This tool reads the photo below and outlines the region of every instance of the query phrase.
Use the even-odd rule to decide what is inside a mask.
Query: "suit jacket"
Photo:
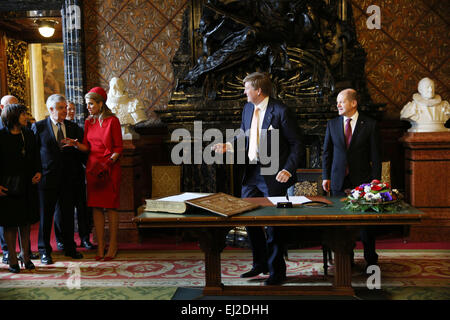
[[[328,121],[326,131],[323,148],[322,164],[323,174],[322,172],[323,179],[331,179],[331,189],[335,191],[342,191],[345,175],[345,169],[348,163],[349,169],[349,177],[353,187],[381,178],[381,157],[379,137],[376,121],[360,113],[353,133],[351,142],[348,150],[346,147],[343,122],[343,117],[341,116]]]
[[[63,179],[65,184],[68,183],[75,184],[79,182],[79,179],[84,179],[84,173],[82,165],[82,156],[81,151],[73,147],[66,147],[60,150],[53,131],[50,116],[48,118],[37,122],[32,125],[32,129],[35,134],[38,147],[40,151],[42,166],[42,178],[39,184],[39,188],[55,188],[62,187]],[[66,137],[82,141],[83,137],[81,128],[75,123],[64,119],[66,131]]]
[[[260,139],[260,149],[267,142],[268,155],[269,157],[274,149],[271,141],[272,129],[279,129],[279,138],[277,142],[279,154],[278,159],[278,165],[274,174],[263,176],[271,195],[281,195],[286,193],[287,188],[296,182],[296,173],[302,154],[302,146],[295,116],[290,112],[289,108],[280,101],[270,97],[268,103],[262,125]],[[241,133],[245,135],[245,154],[246,164],[249,163],[248,155],[249,143],[249,136],[254,108],[253,103],[247,103],[244,107],[242,114]],[[275,178],[278,172],[283,169],[287,170],[292,176],[286,183],[278,183]],[[248,164],[243,177],[242,184],[246,184]],[[273,162],[266,164],[261,164],[262,167],[270,167]]]

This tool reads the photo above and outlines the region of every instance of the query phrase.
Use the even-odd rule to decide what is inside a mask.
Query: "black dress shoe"
[[[266,280],[265,279],[264,284],[267,285],[279,285],[283,284],[284,281],[286,281],[286,276],[279,277],[275,277],[271,276]]]
[[[18,264],[14,264],[16,265],[10,265],[8,269],[10,271],[8,272],[15,273],[20,273],[20,268]]]
[[[32,253],[31,251],[30,258],[32,260],[40,259],[39,258],[39,253]]]
[[[65,256],[70,257],[74,259],[82,259],[83,257],[84,256],[80,253],[75,251],[76,252],[67,252],[66,251]]]
[[[83,242],[82,240],[80,247],[82,246],[83,247],[89,250],[93,249],[95,248],[93,244],[88,240],[84,240]]]
[[[57,242],[57,246],[58,250],[59,250],[63,251],[64,249],[64,244],[61,242]]]
[[[267,274],[268,272],[269,271],[258,268],[252,268],[251,270],[247,272],[240,275],[241,278],[246,278],[253,277],[257,276],[262,273]]]
[[[51,255],[46,254],[42,254],[41,257],[41,263],[48,265],[53,264],[53,261]]]
[[[5,264],[9,264],[9,253],[7,252],[3,252],[2,263]]]
[[[21,266],[24,267],[25,265],[25,269],[30,270],[34,270],[35,268],[35,266],[31,260],[30,260],[27,262],[26,263],[24,259],[20,254],[18,257],[18,261],[19,261]]]

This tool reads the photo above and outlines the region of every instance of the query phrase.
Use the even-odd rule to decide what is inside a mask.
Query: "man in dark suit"
[[[54,213],[57,205],[61,208],[61,224],[65,254],[75,259],[79,259],[83,257],[76,249],[74,238],[74,190],[77,178],[82,170],[80,151],[72,147],[64,147],[64,138],[83,140],[78,125],[70,121],[65,120],[67,113],[66,99],[61,95],[55,94],[49,97],[46,103],[50,116],[46,119],[34,123],[32,129],[35,133],[42,161],[42,178],[39,184],[40,210],[40,222],[38,247],[41,255],[41,262],[45,264],[53,264],[51,255],[52,249],[50,241]]]
[[[267,74],[256,72],[247,76],[243,81],[248,102],[244,107],[242,114],[241,133],[234,139],[239,147],[239,139],[245,138],[245,166],[245,170],[242,184],[241,197],[264,197],[285,195],[288,189],[296,180],[296,171],[302,148],[295,117],[282,102],[271,97],[271,80]],[[265,285],[274,285],[282,283],[286,277],[286,266],[283,255],[283,242],[282,238],[283,227],[266,227],[267,239],[262,227],[247,227],[247,232],[252,249],[253,257],[253,266],[250,271],[241,275],[243,278],[256,276],[262,273],[270,272],[269,278],[265,281]],[[234,151],[233,145],[229,141],[225,144],[216,144],[213,148],[216,152],[223,153],[227,151]]]
[[[86,197],[85,166],[87,159],[87,153],[79,153],[79,155],[83,164],[82,171],[78,172],[77,178],[74,190],[75,208],[78,231],[80,242],[80,247],[84,247],[89,250],[94,248],[94,246],[90,241],[90,237],[92,222],[92,209],[87,207]],[[54,217],[54,231],[58,249],[64,250],[63,237],[61,223],[61,211],[58,205]],[[75,120],[75,116],[76,110],[75,105],[72,101],[67,101],[67,113],[66,120],[73,121]],[[85,133],[81,127],[77,126],[80,132],[79,132],[78,136],[83,137]],[[80,168],[77,162],[77,168]]]
[[[381,156],[378,127],[375,120],[358,112],[358,97],[357,92],[353,89],[347,89],[340,92],[337,97],[337,106],[339,117],[333,119],[328,121],[326,131],[323,148],[322,168],[323,170],[323,189],[327,192],[331,192],[331,196],[345,196],[345,190],[353,188],[361,184],[370,182],[374,179],[381,179]],[[368,265],[377,264],[378,256],[375,251],[375,239],[372,228],[363,228],[361,231],[361,237],[364,247],[364,256]]]

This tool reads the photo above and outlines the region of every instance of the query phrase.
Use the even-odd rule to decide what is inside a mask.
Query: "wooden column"
[[[335,228],[331,228],[324,233],[323,240],[327,247],[331,248],[334,253],[334,258],[335,272],[333,284],[333,289],[339,292],[346,293],[352,296],[353,292],[351,284],[352,279],[351,264],[351,252],[353,251],[359,228],[353,227],[337,227]]]
[[[228,228],[207,228],[196,231],[200,233],[199,240],[200,247],[205,256],[205,286],[203,292],[204,295],[218,295],[222,294],[224,286],[223,286],[221,278],[221,253],[226,246],[225,237],[229,230]]]
[[[405,186],[406,200],[413,206],[427,213],[427,216],[420,225],[411,227],[410,236],[411,241],[450,241],[450,132],[442,132],[412,133],[408,132],[401,139],[405,148]]]

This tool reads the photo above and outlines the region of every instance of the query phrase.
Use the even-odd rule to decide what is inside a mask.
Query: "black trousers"
[[[57,205],[61,211],[60,219],[63,237],[63,242],[66,254],[75,252],[76,248],[74,241],[74,200],[73,191],[71,185],[57,188],[39,189],[40,211],[40,221],[38,247],[41,254],[51,254],[52,248],[50,242],[54,215]]]
[[[83,182],[78,185],[74,186],[74,198],[75,204],[74,208],[76,213],[77,221],[78,233],[81,241],[89,241],[92,227],[92,211],[87,207],[86,200],[86,184]],[[63,243],[63,231],[62,225],[61,210],[58,204],[54,216],[54,227],[55,237],[57,242]]]
[[[368,265],[377,264],[378,260],[378,256],[376,252],[376,227],[368,226],[360,228],[360,239],[363,244],[364,252],[364,257]],[[352,186],[347,176],[344,180],[343,186],[341,190],[331,190],[331,195],[334,196],[344,197],[346,195],[344,191],[346,189],[351,189],[356,186]]]
[[[277,227],[267,226],[264,233],[264,227],[246,227],[247,233],[252,251],[253,259],[253,267],[269,271],[271,277],[284,277],[286,274],[286,265],[283,254],[284,243],[282,235],[283,231],[283,227]],[[242,186],[241,198],[260,197],[266,197],[270,196],[267,186],[263,178],[260,174],[260,165],[254,165],[247,172],[248,176],[245,185]]]

